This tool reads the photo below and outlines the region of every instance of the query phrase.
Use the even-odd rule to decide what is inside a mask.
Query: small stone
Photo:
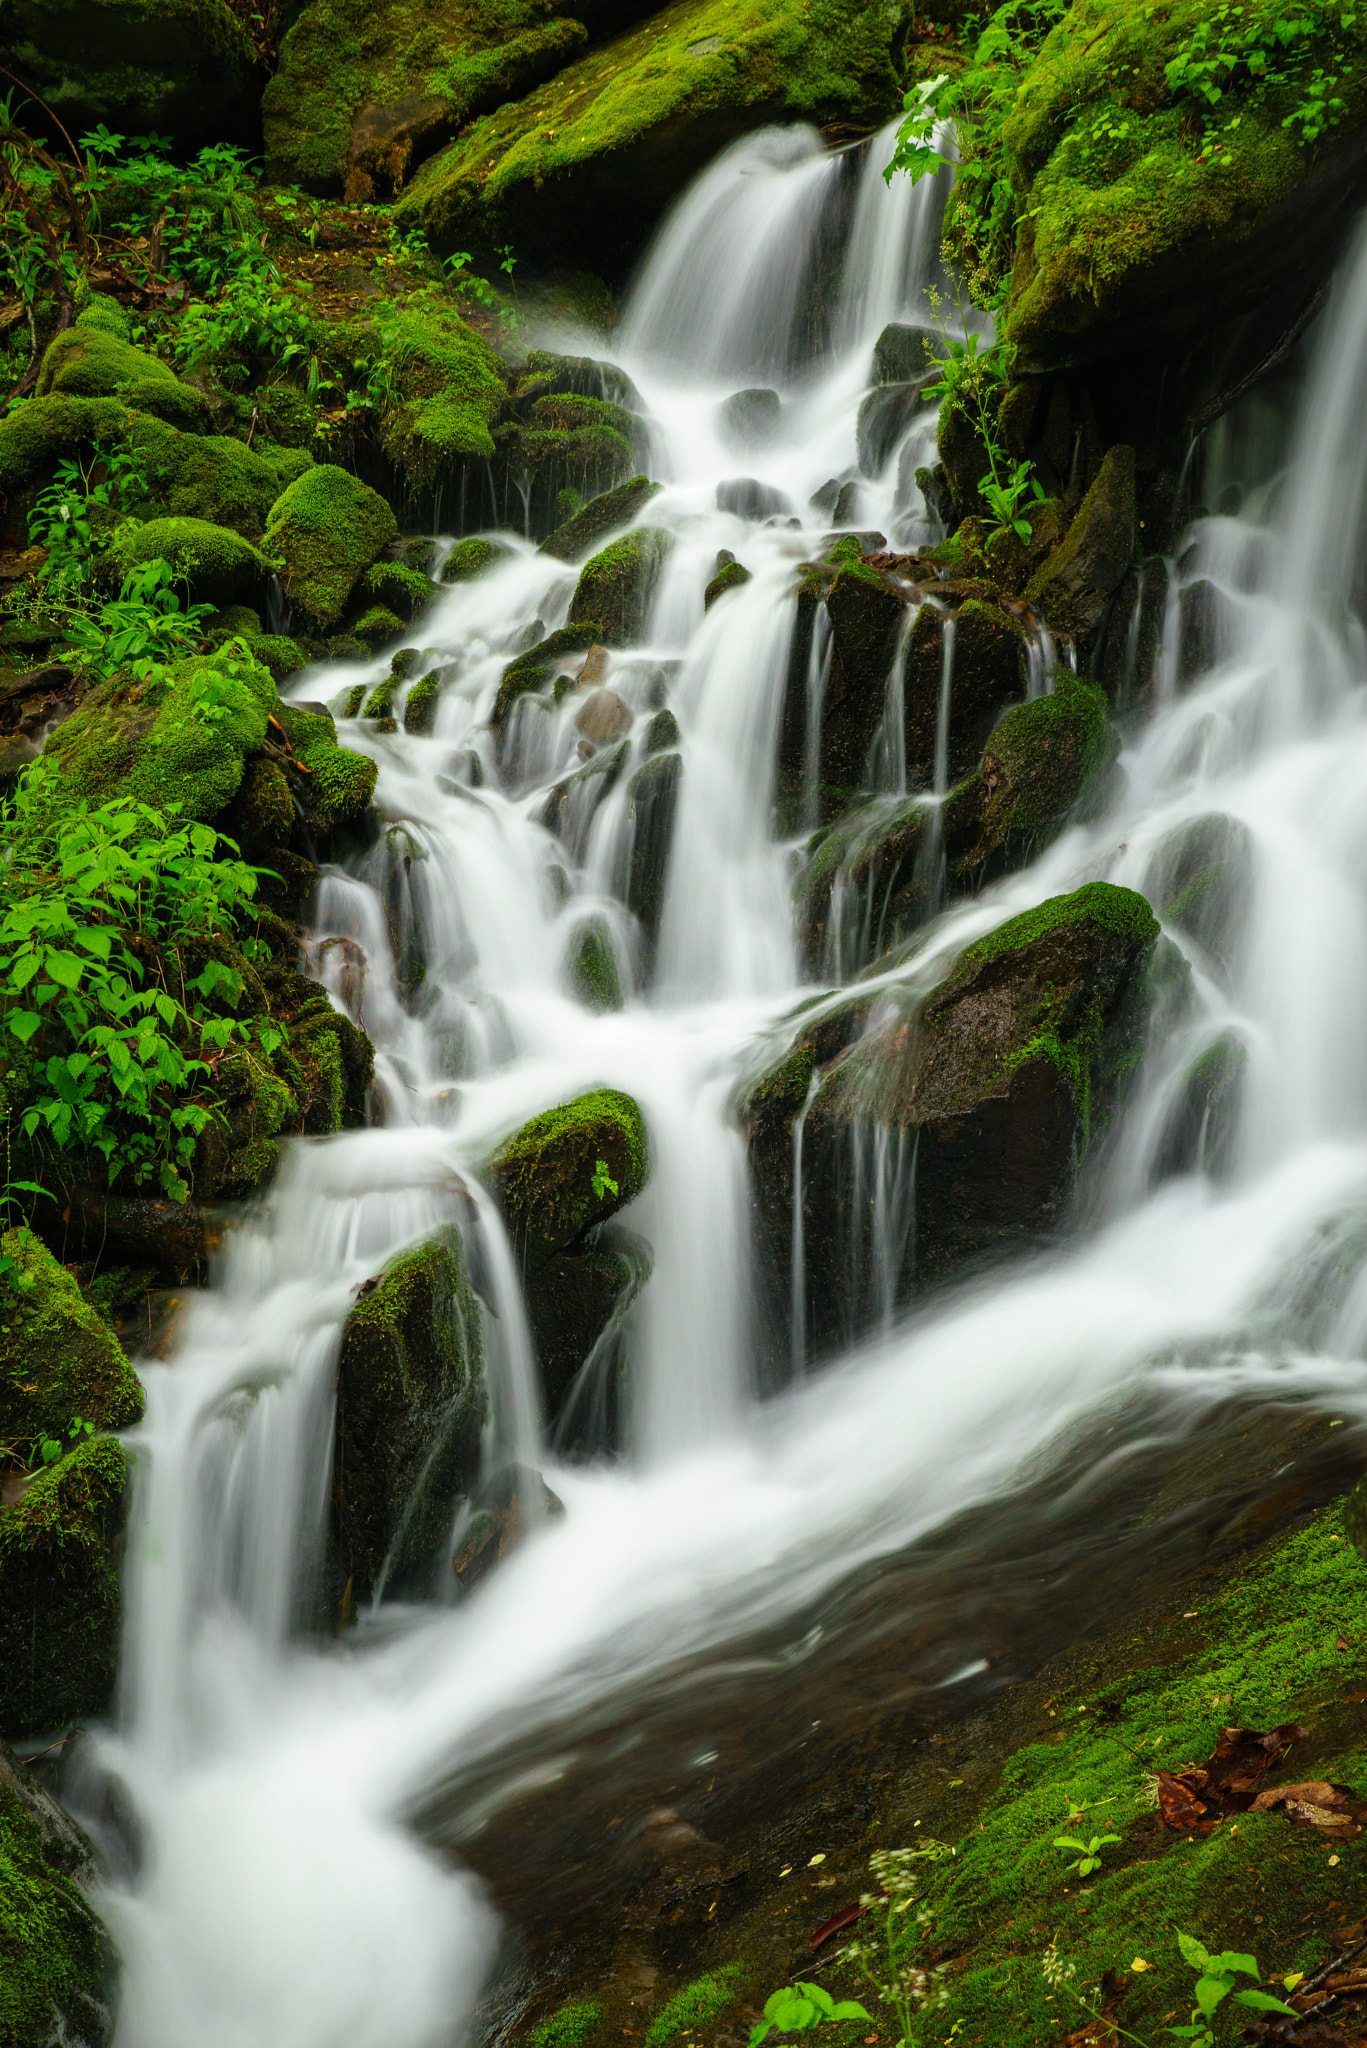
[[[607,648],[600,644],[593,644],[588,650],[583,664],[576,676],[577,687],[583,691],[592,691],[602,686],[606,675],[610,658]]]
[[[598,744],[618,737],[630,727],[633,714],[623,699],[614,691],[604,688],[591,691],[586,697],[575,719],[575,728],[586,738]]]

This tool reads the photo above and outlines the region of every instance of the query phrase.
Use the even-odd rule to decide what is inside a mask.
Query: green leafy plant
[[[861,2004],[852,2000],[836,2002],[824,1988],[814,1983],[800,1982],[776,1991],[765,2003],[762,2020],[756,2024],[749,2035],[749,2048],[756,2048],[774,2030],[784,2033],[803,2030],[829,2022],[850,2019],[868,2019],[872,2017]]]
[[[198,1137],[220,1113],[202,1092],[229,1047],[268,1056],[284,1039],[275,1025],[254,1033],[233,1015],[244,991],[242,976],[212,951],[214,940],[232,937],[233,919],[255,896],[258,871],[233,857],[237,849],[207,824],[181,822],[130,798],[50,819],[44,811],[49,792],[40,764],[0,815],[0,829],[11,848],[0,888],[0,1027],[30,1059],[28,1101],[18,1121],[23,1134],[64,1152],[102,1158],[110,1185],[126,1171],[136,1184],[154,1180],[172,1200],[186,1199],[188,1169]]]
[[[57,1463],[82,1441],[96,1433],[96,1424],[76,1416],[68,1426],[66,1441],[43,1434],[34,1440],[33,1450],[39,1462],[46,1468]]]
[[[1117,1843],[1122,1839],[1117,1834],[1094,1836],[1087,1842],[1075,1837],[1067,1836],[1055,1838],[1053,1845],[1057,1849],[1074,1850],[1081,1852],[1076,1859],[1065,1867],[1067,1871],[1085,1877],[1100,1867],[1102,1858],[1099,1852],[1106,1845]]]
[[[146,498],[147,482],[136,457],[128,451],[97,448],[85,459],[67,458],[58,463],[51,483],[37,496],[27,524],[30,544],[44,547],[47,557],[39,573],[51,596],[68,596],[90,581],[100,554],[131,507]]]
[[[618,1182],[611,1177],[607,1161],[600,1159],[596,1161],[592,1182],[593,1192],[600,1201],[610,1192],[615,1197],[619,1191]]]
[[[179,581],[172,566],[159,558],[134,568],[123,580],[118,597],[102,605],[94,616],[77,614],[67,620],[63,641],[96,676],[108,676],[123,665],[141,669],[145,677],[149,667],[167,663],[192,650],[202,640],[205,621],[213,614],[213,606],[186,604],[177,585]],[[215,705],[227,671],[211,678],[196,714],[209,724],[226,714]]]
[[[913,1917],[912,1912],[930,1888],[935,1866],[954,1857],[953,1846],[930,1837],[917,1847],[875,1852],[868,1866],[878,1890],[861,1895],[865,1932],[846,1952],[872,1989],[894,2014],[901,2044],[911,2044],[919,2012],[945,2004],[948,1995],[941,1981],[944,1967],[928,1968],[918,1961],[916,1951],[932,1924],[933,1914],[925,1907]]]
[[[1297,2017],[1295,2009],[1261,1989],[1234,1989],[1237,1975],[1251,1976],[1256,1984],[1261,1980],[1258,1965],[1252,1956],[1237,1952],[1210,1953],[1196,1938],[1184,1933],[1178,1933],[1177,1940],[1185,1961],[1198,1972],[1190,2025],[1168,2027],[1165,2031],[1195,2043],[1197,2048],[1214,2048],[1215,2037],[1211,2025],[1216,2010],[1229,1997],[1239,2006]]]

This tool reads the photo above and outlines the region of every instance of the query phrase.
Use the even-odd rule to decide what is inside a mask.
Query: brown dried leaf
[[[1359,1801],[1352,1788],[1323,1781],[1306,1782],[1274,1788],[1259,1795],[1253,1802],[1253,1811],[1271,1811],[1279,1808],[1292,1823],[1330,1829],[1341,1835],[1357,1835],[1367,1819],[1367,1804]]]
[[[1217,1823],[1215,1818],[1203,1818],[1207,1811],[1205,1805],[1195,1796],[1204,1773],[1195,1772],[1179,1775],[1157,1772],[1159,1814],[1165,1825],[1184,1832],[1209,1832]]]
[[[1239,1728],[1223,1728],[1215,1750],[1204,1766],[1179,1774],[1158,1773],[1160,1815],[1166,1825],[1185,1832],[1211,1832],[1223,1817],[1245,1811],[1254,1803],[1255,1788],[1268,1769],[1283,1759],[1294,1742],[1309,1732],[1302,1725],[1287,1723],[1265,1732]]]

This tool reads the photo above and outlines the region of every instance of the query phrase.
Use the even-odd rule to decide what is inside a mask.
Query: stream
[[[1237,820],[1251,853],[1250,901],[1217,961],[1180,936],[1196,993],[1163,1034],[1067,1237],[898,1315],[885,1285],[875,1334],[815,1371],[797,1290],[789,1386],[759,1398],[746,1162],[734,1110],[743,1085],[783,1050],[794,1006],[835,986],[804,981],[790,892],[812,819],[774,838],[775,765],[800,566],[830,545],[812,494],[850,471],[874,342],[888,322],[931,319],[945,179],[883,182],[892,130],[852,156],[801,130],[769,130],[728,149],[677,204],[634,285],[612,355],[638,392],[660,490],[640,518],[672,535],[640,647],[612,655],[609,683],[632,711],[626,768],[605,795],[581,775],[564,797],[559,837],[541,822],[549,791],[581,768],[576,701],[521,700],[496,737],[488,718],[510,652],[564,623],[578,574],[507,529],[497,567],[443,592],[411,637],[447,681],[429,737],[343,720],[343,740],[378,761],[379,842],[323,877],[310,960],[377,1046],[376,1127],[290,1145],[260,1210],[230,1233],[170,1363],[139,1362],[148,1411],[137,1432],[119,1724],[93,1738],[93,1763],[117,1792],[124,1850],[101,1902],[125,1960],[119,2048],[435,2048],[473,2029],[511,1932],[468,1845],[497,1834],[504,1806],[620,1770],[650,1780],[652,1713],[664,1711],[673,1779],[716,1769],[750,1671],[800,1675],[843,1630],[843,1657],[916,1608],[917,1576],[891,1569],[930,1534],[996,1515],[1001,1559],[1067,1524],[1098,1548],[1113,1500],[1200,1434],[1272,1406],[1356,1422],[1367,1406],[1367,641],[1358,622],[1367,366],[1367,235],[1361,233],[1307,342],[1298,411],[1232,511],[1201,516],[1184,541],[1173,587],[1203,585],[1217,621],[1203,673],[1183,673],[1173,599],[1149,714],[1132,718],[1107,810],[978,898],[946,908],[921,932],[915,971],[930,988],[969,941],[1043,900],[1100,877],[1160,898],[1170,835],[1200,818]],[[540,1470],[565,1506],[470,1596],[382,1604],[337,1642],[301,1630],[300,1598],[324,1539],[336,1345],[356,1288],[393,1253],[450,1220],[463,1227],[483,1301],[496,1453]],[[633,1094],[649,1126],[652,1180],[624,1217],[653,1260],[609,1362],[622,1386],[619,1454],[548,1441],[514,1258],[473,1170],[527,1117],[602,1084]],[[626,903],[634,849],[629,785],[663,701],[679,722],[682,776],[652,973]],[[1171,1174],[1162,1160],[1171,1107],[1195,1059],[1232,1039],[1247,1061],[1238,1127],[1218,1170]],[[925,405],[859,495],[849,526],[906,549],[937,535],[913,477],[934,455],[935,406]],[[918,1653],[926,1687],[971,1687],[1008,1677],[978,1639],[970,1558],[960,1601]],[[915,1151],[882,1131],[866,1161],[880,1249],[915,1227]],[[612,950],[628,1001],[596,1014],[571,993],[568,962],[588,923]],[[780,392],[774,438],[739,455],[718,426],[719,402],[750,385]],[[406,1000],[384,896],[405,856],[404,920],[426,967],[421,1004]],[[296,676],[289,694],[306,702],[385,675],[390,658]],[[718,486],[743,475],[779,495],[769,524],[718,508]],[[742,560],[752,579],[703,612],[719,549]],[[816,1679],[772,1740],[822,1713]],[[1241,459],[1234,421],[1220,459]]]

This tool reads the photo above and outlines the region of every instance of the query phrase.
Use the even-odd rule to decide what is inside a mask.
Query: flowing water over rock
[[[643,627],[623,632],[594,677],[617,697],[613,737],[581,743],[587,691],[520,695],[491,726],[503,672],[520,648],[566,624],[579,573],[513,534],[496,569],[444,596],[416,631],[423,671],[443,671],[434,725],[421,735],[359,718],[345,737],[378,760],[382,838],[319,894],[316,969],[376,1042],[380,1129],[295,1143],[257,1218],[234,1232],[172,1364],[146,1366],[119,1734],[100,1737],[101,1763],[124,1784],[137,1863],[103,1901],[126,1958],[122,2048],[430,2048],[474,2015],[500,1951],[501,1922],[478,1879],[409,1829],[414,1811],[449,1848],[497,1830],[500,1806],[575,1778],[591,1732],[762,1637],[769,1669],[812,1654],[811,1614],[860,1573],[978,1505],[1017,1497],[1037,1519],[1079,1498],[1102,1503],[1157,1440],[1175,1444],[1237,1399],[1363,1404],[1367,1307],[1340,1254],[1367,1239],[1366,650],[1351,617],[1366,450],[1354,415],[1367,336],[1367,245],[1356,251],[1324,323],[1289,472],[1266,523],[1203,520],[1182,578],[1218,594],[1221,658],[1157,686],[1153,717],[1135,726],[1103,815],[1069,829],[1036,863],[929,924],[914,956],[867,985],[933,987],[964,947],[1015,914],[1100,877],[1147,893],[1187,965],[1071,1236],[905,1314],[896,1275],[917,1232],[917,1144],[876,1116],[858,1135],[853,1159],[865,1342],[813,1375],[803,1217],[793,1216],[784,1392],[763,1403],[740,1095],[793,1037],[805,980],[790,889],[803,845],[772,836],[786,707],[823,703],[824,647],[799,641],[797,584],[840,520],[905,547],[935,531],[913,477],[934,450],[934,408],[912,403],[860,471],[872,346],[887,323],[924,324],[938,229],[930,187],[883,187],[884,135],[861,166],[799,130],[737,144],[680,203],[635,291],[618,353],[648,416],[660,491],[640,514],[657,566]],[[336,1345],[354,1295],[394,1251],[457,1222],[483,1299],[496,1455],[542,1472],[563,1503],[475,1594],[379,1607],[336,1642],[308,1634],[326,1517]],[[474,1170],[527,1117],[602,1085],[630,1092],[649,1126],[651,1181],[626,1218],[652,1257],[623,1329],[621,1457],[562,1464],[549,1452],[515,1257]],[[610,956],[626,1000],[595,1010],[575,996],[574,964],[590,928]],[[971,1631],[942,1630],[925,1682],[966,1682],[982,1665]],[[679,1771],[714,1763],[726,1709],[693,1707]],[[929,808],[945,791],[954,638],[947,634]],[[384,663],[296,679],[298,698],[383,679]],[[1217,1110],[1192,1082],[1218,1054],[1238,1075]],[[751,573],[704,611],[719,549]],[[908,801],[898,746],[885,744],[885,796]],[[790,1142],[799,1193],[809,1139]]]

